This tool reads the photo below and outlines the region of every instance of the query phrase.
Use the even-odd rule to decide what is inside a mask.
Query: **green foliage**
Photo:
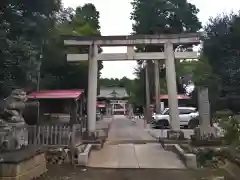
[[[133,11],[130,19],[134,21],[133,28],[134,34],[168,34],[188,32],[196,32],[201,28],[201,24],[197,17],[198,10],[193,4],[189,3],[185,0],[134,0],[132,3],[133,7]],[[137,77],[138,81],[136,89],[139,92],[135,92],[136,96],[139,98],[139,102],[143,103],[145,95],[144,94],[144,76],[143,69],[141,66],[141,61],[139,62],[140,66],[136,70]],[[157,46],[148,46],[144,47],[139,47],[138,51],[152,52],[156,52],[163,51],[163,47]],[[149,85],[150,83],[150,92],[151,100],[153,100],[154,94],[154,78],[150,78]],[[149,77],[154,77],[154,65],[152,61],[148,61],[149,73]],[[178,82],[177,81],[179,93],[183,93],[183,88],[180,82],[180,78],[177,78]],[[165,69],[162,69],[160,75],[160,79],[165,79]],[[161,80],[162,87],[165,87],[165,80]],[[166,90],[164,88],[164,93]]]
[[[240,38],[240,14],[231,14],[229,15],[222,15],[215,18],[210,19],[209,24],[205,28],[206,34],[206,38],[204,39],[203,50],[204,55],[208,60],[213,72],[220,77],[224,97],[226,94],[231,95],[238,95],[239,91],[238,90],[240,86],[240,74],[239,70],[240,64],[240,58],[239,54],[240,44],[239,42]]]
[[[127,85],[129,88],[129,84],[131,84],[133,80],[126,78],[128,77],[124,77],[120,79],[116,78],[110,78],[112,79],[105,78],[101,78],[99,84],[100,82],[100,86],[109,87],[126,87],[128,90]]]
[[[66,62],[66,52],[83,53],[88,53],[87,48],[68,48],[66,51],[66,47],[64,47],[62,42],[61,35],[72,35],[81,36],[100,35],[99,24],[99,13],[96,9],[93,4],[87,4],[82,7],[77,7],[75,11],[72,9],[66,9],[59,14],[59,20],[55,25],[55,30],[52,37],[49,41],[45,48],[43,56],[43,62],[41,71],[42,77],[41,84],[41,88],[54,89],[72,89],[81,88],[87,90],[88,78],[88,61],[79,62],[73,64]],[[99,62],[99,72],[102,68],[102,62]]]
[[[201,56],[199,60],[195,62],[194,68],[195,67],[193,75],[193,79],[194,81],[197,86],[202,86],[211,87],[214,83],[214,87],[215,86],[220,83],[220,80],[217,75],[216,75],[212,72],[212,68],[209,63],[208,59],[203,56]]]
[[[197,65],[198,61],[193,61],[195,60],[191,61],[184,60],[176,62],[176,70],[179,76],[181,77],[191,74],[191,76],[194,72],[196,68],[196,63]]]
[[[217,107],[218,103],[217,102],[220,97],[226,98],[225,107],[221,107],[230,109],[234,112],[240,112],[239,99],[240,95],[239,91],[240,87],[240,74],[239,70],[240,66],[239,52],[240,44],[239,42],[240,38],[240,13],[227,15],[225,14],[210,19],[209,22],[205,28],[206,36],[204,37],[203,50],[202,56],[204,56],[201,66],[198,67],[198,72],[196,72],[198,78],[197,81],[199,85],[203,85],[208,86],[211,92],[210,95],[214,97],[211,101],[211,105]],[[203,72],[204,72],[202,76],[198,75]]]
[[[197,14],[199,11],[193,4],[189,3],[185,0],[133,0],[132,4],[133,6],[133,10],[131,18],[134,22],[133,29],[135,33],[140,34],[163,34],[163,33],[167,34],[172,33],[172,34],[186,32],[196,32],[201,28],[201,24],[197,18]]]
[[[82,7],[77,7],[76,11],[76,15],[77,19],[82,18],[82,20],[86,23],[88,23],[91,28],[97,30],[99,35],[100,33],[99,29],[100,31],[99,18],[99,13],[96,9],[94,5],[90,3],[86,4]]]
[[[218,168],[225,164],[225,157],[224,159],[225,153],[221,150],[217,150],[210,148],[199,148],[197,151],[196,155],[197,161],[198,166],[201,167],[214,168]]]
[[[228,144],[235,145],[239,145],[240,141],[239,142],[240,138],[240,125],[238,119],[234,117],[229,117],[227,121],[226,120],[224,124],[225,134],[225,140]]]
[[[76,64],[70,64],[66,62],[66,56],[67,52],[77,52],[75,53],[87,52],[87,49],[72,48],[68,49],[64,48],[61,35],[77,35],[81,36],[96,35],[100,35],[99,17],[99,13],[93,4],[87,4],[74,10],[70,8],[66,9],[62,9],[60,0],[40,0],[23,1],[12,0],[0,2],[0,55],[1,59],[0,64],[0,95],[4,96],[8,95],[12,88],[26,88],[31,90],[36,89],[39,67],[40,65],[41,74],[40,89],[54,89],[79,88],[86,89],[87,85],[88,67],[88,62],[80,62]],[[99,71],[103,67],[101,62],[99,62]],[[40,59],[40,54],[42,54],[43,59]]]
[[[224,109],[226,110],[216,111],[215,116],[216,114],[216,117],[220,118],[224,117],[225,119],[225,117],[229,118],[229,116],[233,116],[234,115],[232,111],[228,109]]]
[[[59,11],[61,5],[59,1],[47,0],[37,1],[39,0],[25,1],[9,0],[11,1],[1,1],[0,4],[0,55],[1,59],[0,64],[0,95],[3,96],[8,95],[12,88],[21,87],[29,87],[36,85],[36,79],[37,75],[36,71],[38,66],[41,38],[47,37],[52,28],[52,23],[55,18],[54,14]]]

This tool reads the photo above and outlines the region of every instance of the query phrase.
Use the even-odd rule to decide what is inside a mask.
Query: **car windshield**
[[[180,109],[179,110],[179,114],[186,114],[195,113],[196,111],[196,109],[184,108]]]
[[[167,108],[160,114],[165,115],[167,114],[169,109]]]
[[[178,111],[179,109],[179,114],[188,114],[196,112],[196,109],[188,108],[179,108]],[[168,115],[169,113],[169,108],[167,108],[160,114],[164,115]]]

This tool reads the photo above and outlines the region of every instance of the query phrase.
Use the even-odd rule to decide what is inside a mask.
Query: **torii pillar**
[[[166,42],[164,46],[164,50],[166,61],[165,60],[166,66],[166,77],[167,81],[168,97],[169,112],[171,123],[172,129],[175,130],[180,130],[180,121],[178,107],[177,91],[176,76],[175,63],[175,59],[173,45],[169,40],[168,42]]]
[[[155,72],[154,70],[155,78],[155,104],[156,112],[158,115],[161,111],[161,107],[160,92],[160,85],[159,70],[159,60],[155,60],[154,62]]]
[[[97,78],[98,72],[98,63],[97,58],[98,52],[98,48],[96,44],[92,44],[89,48],[89,61],[88,80],[88,101],[87,106],[88,124],[88,130],[91,134],[92,133],[96,131],[96,110],[97,92],[97,84],[98,76]]]

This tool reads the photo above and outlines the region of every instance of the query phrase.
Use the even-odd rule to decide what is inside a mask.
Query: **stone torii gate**
[[[178,109],[177,90],[176,82],[175,59],[194,59],[198,58],[197,53],[195,52],[174,52],[174,46],[178,45],[182,45],[189,44],[191,45],[200,43],[200,33],[192,33],[188,34],[183,34],[161,35],[141,35],[119,36],[96,36],[92,37],[72,36],[64,36],[64,46],[89,46],[89,54],[67,54],[67,61],[70,62],[82,61],[89,60],[88,91],[87,107],[88,121],[88,130],[90,134],[94,134],[96,130],[96,110],[97,92],[97,88],[98,60],[105,61],[116,61],[139,60],[155,60],[155,62],[161,60],[166,60],[166,72],[167,86],[168,90],[171,125],[173,130],[180,130],[180,122]],[[137,53],[133,50],[135,45],[155,45],[164,46],[164,52],[141,52]],[[102,46],[127,46],[127,53],[106,53],[98,54],[98,48]]]

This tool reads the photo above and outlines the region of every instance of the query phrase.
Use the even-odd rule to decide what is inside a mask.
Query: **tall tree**
[[[99,15],[99,13],[96,9],[96,8],[93,4],[89,3],[87,4],[86,4],[82,7],[77,7],[76,12],[76,16],[82,18],[82,19],[84,22],[89,24],[91,28],[95,29],[96,30],[100,33]]]
[[[230,102],[229,103],[230,108],[235,111],[240,111],[239,104],[237,103],[240,99],[240,70],[239,72],[240,66],[240,42],[240,13],[233,13],[229,15],[220,15],[215,18],[211,18],[209,22],[205,28],[206,36],[204,39],[203,48],[203,55],[207,58],[210,65],[214,74],[218,75],[221,80],[221,95],[229,98]]]
[[[28,87],[32,88],[36,88],[39,64],[41,64],[41,80],[40,82],[41,88],[81,88],[85,89],[87,86],[88,62],[80,62],[75,65],[66,62],[66,52],[74,52],[78,53],[87,52],[87,48],[71,48],[66,50],[63,46],[61,35],[78,35],[82,36],[91,35],[100,35],[99,17],[99,13],[92,4],[87,4],[81,7],[78,7],[76,11],[70,8],[66,9],[62,9],[61,4],[61,0],[44,0],[40,1],[36,0],[28,1],[23,1],[12,0],[8,1],[0,1],[0,55],[1,59],[0,64],[0,95],[8,95],[12,88],[20,87],[24,88]],[[99,69],[102,69],[102,63],[99,61]],[[40,58],[40,54],[42,54],[42,59]]]
[[[41,88],[60,89],[68,89],[81,88],[87,90],[88,80],[88,61],[79,62],[72,64],[66,61],[66,55],[68,52],[75,53],[88,53],[87,48],[77,48],[75,47],[67,48],[63,46],[61,35],[72,35],[81,36],[100,35],[99,17],[99,13],[96,9],[93,4],[87,4],[81,7],[77,7],[76,10],[70,9],[69,8],[62,11],[58,16],[58,20],[55,25],[55,29],[50,40],[46,45],[43,56],[43,61],[41,71],[42,76],[41,81]],[[99,77],[100,75],[100,71],[102,68],[102,62],[99,62]]]
[[[0,4],[0,50],[1,63],[0,70],[0,95],[6,95],[10,92],[12,88],[19,87],[24,87],[31,86],[32,83],[36,85],[36,76],[37,62],[39,59],[41,40],[42,38],[46,37],[51,30],[52,26],[52,22],[54,21],[56,12],[58,12],[61,5],[59,0],[44,0],[40,1],[36,0],[28,1],[23,1],[12,0],[8,1],[1,1]]]
[[[239,44],[240,36],[240,14],[233,14],[220,16],[210,20],[209,24],[205,27],[206,35],[207,35],[204,41],[203,48],[203,52],[205,56],[209,59],[209,62],[212,67],[214,73],[215,73],[221,76],[223,88],[227,90],[228,93],[233,93],[233,94],[237,93],[236,88],[240,88],[240,74],[239,70],[240,66],[239,56],[240,52],[240,42]]]
[[[133,7],[133,11],[131,17],[132,20],[134,21],[133,28],[135,34],[173,34],[187,32],[196,32],[201,28],[201,24],[197,18],[197,14],[199,10],[192,4],[187,2],[187,0],[134,0],[132,3]],[[155,52],[163,51],[163,47],[157,46],[146,46],[142,48],[138,51]],[[154,77],[154,69],[153,62],[148,61],[149,73],[149,77],[153,77]],[[153,89],[154,82],[152,78],[151,78],[150,83],[151,97],[154,97],[154,87]],[[163,68],[161,75],[165,75],[165,71]],[[143,77],[139,76],[139,80],[143,81]],[[141,92],[144,92],[142,87],[138,87],[142,89]],[[179,86],[178,90],[181,90],[181,86]],[[142,95],[138,97],[144,97],[143,93]],[[180,82],[176,83],[180,85]],[[160,77],[163,78],[163,76]],[[179,80],[179,78],[176,79]]]
[[[126,92],[127,90],[128,94],[132,94],[133,92],[134,80],[135,82],[134,78],[133,80],[126,77],[124,77],[120,79],[116,78],[110,78],[112,79],[104,78],[100,78],[99,84],[101,85],[99,86],[108,87],[122,87],[126,88]]]
[[[201,24],[198,19],[197,14],[200,11],[192,4],[187,2],[187,0],[133,0],[132,4],[133,6],[133,10],[131,18],[134,22],[133,29],[135,33],[144,34],[169,34],[169,33],[173,34],[187,32],[196,32],[201,28]]]

